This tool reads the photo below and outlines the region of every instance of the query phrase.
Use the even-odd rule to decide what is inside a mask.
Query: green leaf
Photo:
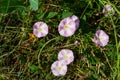
[[[13,11],[14,10],[16,10],[16,8],[23,8],[24,7],[23,2],[25,1],[21,0],[0,0],[0,13],[5,14],[6,14]]]
[[[88,0],[89,5],[92,10],[93,6],[93,5],[91,0]]]
[[[30,6],[33,8],[31,9],[35,11],[38,10],[38,0],[29,0],[30,4]]]
[[[40,13],[36,15],[37,20],[38,19],[42,19],[44,17],[45,13]]]
[[[96,58],[91,58],[91,64],[92,64],[94,65],[98,63],[98,59]]]
[[[68,11],[67,12],[63,12],[62,15],[62,19],[70,16],[74,14],[73,13]]]
[[[49,12],[48,16],[46,17],[48,18],[52,18],[56,16],[57,14],[57,12]]]
[[[29,66],[31,73],[38,71],[39,67],[35,65],[30,65],[32,66]]]
[[[86,23],[86,15],[85,16],[84,14],[83,19]]]

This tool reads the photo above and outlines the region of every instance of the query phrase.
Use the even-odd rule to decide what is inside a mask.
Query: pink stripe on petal
[[[72,62],[74,59],[74,57],[71,56],[70,59]]]
[[[99,36],[101,32],[101,30],[97,30],[96,34]]]
[[[46,30],[44,31],[48,32],[48,28],[47,27],[43,29]]]
[[[57,60],[56,65],[57,67],[59,65]]]
[[[76,31],[79,27],[79,24],[76,24]]]
[[[66,24],[66,20],[65,18],[62,22],[65,26]]]
[[[112,8],[110,7],[112,6],[108,5],[103,6],[107,9]]]
[[[70,25],[70,26],[75,24],[76,23],[71,20],[68,24]]]
[[[37,25],[34,25],[33,28],[36,29],[38,28]]]
[[[39,26],[44,26],[45,23],[41,22],[40,22]]]
[[[62,35],[67,36],[68,35],[66,30],[65,32],[64,30],[64,34]]]
[[[62,31],[60,30],[65,29],[61,26],[59,26],[59,31]]]
[[[38,26],[39,26],[40,22],[36,22],[35,25]]]
[[[64,64],[68,65],[68,59],[67,61],[66,59]]]
[[[36,30],[33,31],[33,32],[35,36],[38,36],[39,34],[40,33]]]
[[[63,60],[63,57],[59,57],[58,60]]]
[[[69,55],[72,54],[72,51],[68,50],[65,51],[67,51],[67,55],[68,53]]]
[[[97,44],[98,46],[102,46],[104,45],[100,42],[98,42]]]
[[[45,36],[45,34],[41,32],[41,37]]]
[[[80,20],[78,19],[74,21],[76,22],[75,23],[79,24]]]
[[[96,35],[95,37],[94,35],[94,41],[98,40],[97,39]]]
[[[64,55],[65,52],[62,50],[60,54]]]

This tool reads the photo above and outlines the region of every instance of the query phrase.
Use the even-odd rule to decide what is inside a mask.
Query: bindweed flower
[[[74,15],[73,14],[70,18],[74,21],[75,21],[76,27],[76,31],[79,27],[79,25],[80,21],[78,17]]]
[[[42,37],[46,36],[48,33],[48,27],[46,23],[39,21],[41,22],[36,22],[33,26],[33,32],[35,36],[39,38]]]
[[[67,65],[71,63],[72,61],[73,63],[74,57],[73,52],[71,50],[67,49],[62,49],[58,54],[58,60],[64,60],[64,63]]]
[[[84,61],[87,59],[84,57],[82,57],[81,60]]]
[[[64,76],[66,74],[67,70],[67,65],[63,63],[65,62],[62,60],[58,61],[56,61],[52,64],[51,68],[52,72],[55,76]]]
[[[74,44],[76,46],[78,46],[79,42],[77,41],[75,41]]]
[[[67,37],[71,36],[75,33],[76,29],[76,26],[75,21],[74,21],[69,17],[65,18],[60,22],[60,23],[58,27],[58,30],[61,36]]]
[[[108,5],[105,5],[102,12],[103,12],[104,16],[108,16],[108,14],[113,15],[115,14],[115,12],[111,5],[107,4]]]
[[[94,37],[94,41],[96,44],[96,45],[100,46],[104,46],[108,44],[109,38],[109,36],[102,30],[97,30]]]

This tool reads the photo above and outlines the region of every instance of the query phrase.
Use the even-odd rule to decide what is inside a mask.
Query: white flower
[[[115,12],[111,5],[107,4],[108,5],[105,5],[102,12],[103,12],[104,16],[108,16],[108,13],[110,15],[114,15],[115,13]]]
[[[76,27],[76,31],[79,27],[80,20],[79,19],[76,15],[72,15],[70,18],[74,21],[75,21]]]
[[[63,63],[65,62],[62,60],[58,60],[60,61],[56,61],[52,64],[51,68],[52,72],[55,76],[64,76],[66,74],[67,70],[67,65]]]
[[[104,46],[108,44],[109,40],[109,36],[102,30],[97,30],[94,37],[94,41],[96,44],[96,45],[100,46]]]
[[[62,49],[58,54],[58,60],[64,60],[64,63],[67,65],[71,63],[72,61],[73,63],[74,57],[73,52],[71,50],[67,49]]]
[[[75,32],[76,30],[76,26],[75,21],[73,21],[70,17],[66,17],[68,18],[64,18],[63,21],[62,19],[58,27],[58,30],[61,36],[68,37],[72,36]]]
[[[48,27],[46,23],[39,21],[41,22],[36,22],[33,26],[33,32],[35,36],[39,38],[42,37],[46,36],[48,33]]]

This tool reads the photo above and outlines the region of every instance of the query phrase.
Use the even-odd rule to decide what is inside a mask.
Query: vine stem
[[[116,49],[117,59],[117,76],[119,79],[119,71],[120,73],[119,67],[119,63],[120,65],[119,60],[119,46],[118,42],[117,35],[116,27],[111,16],[110,15],[110,19],[111,19],[114,31],[115,41],[116,45]]]
[[[119,78],[120,68],[119,70],[120,66],[119,67],[120,63],[120,58],[119,51],[120,41],[118,44],[117,34],[116,27],[113,20],[111,15],[109,14],[108,14],[112,23],[112,24],[114,31],[115,42],[116,46],[115,44],[116,48],[117,60],[117,64],[116,62],[117,66],[117,76],[118,80]],[[120,13],[114,5],[108,0],[107,1],[108,4],[112,5],[112,6],[119,15]],[[105,1],[104,3],[103,0],[101,1],[102,0],[98,0],[104,5],[105,5]],[[112,79],[115,80],[115,77]]]
[[[120,71],[119,66],[120,68],[119,64],[120,65],[119,52],[119,45],[117,37],[117,34],[116,27],[112,18],[111,15],[109,15],[110,19],[111,19],[114,31],[115,41],[116,45],[116,49],[117,59],[117,77],[119,80],[119,75]],[[108,0],[109,4],[111,4],[117,12],[119,15],[120,13],[120,12],[118,12],[114,5],[109,2],[111,1]]]
[[[55,37],[57,38],[54,38],[46,42],[39,51],[38,56],[38,65],[41,70],[42,68],[42,67],[40,63],[41,63],[40,60],[40,56],[42,51],[45,47],[45,46],[51,42],[52,41],[57,39],[58,38],[60,37]]]
[[[89,5],[89,3],[88,3],[80,17],[80,20],[82,18]]]
[[[13,50],[8,53],[7,53],[0,56],[0,60],[1,58],[11,55],[13,52],[15,52],[16,49],[19,48],[20,45],[23,39],[23,37],[24,35],[23,34],[21,39],[18,44],[16,45]],[[24,34],[24,33],[23,33]]]

